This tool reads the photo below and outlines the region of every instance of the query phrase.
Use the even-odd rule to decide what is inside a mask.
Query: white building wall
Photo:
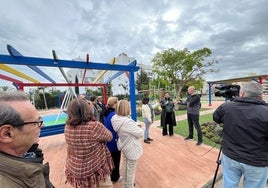
[[[123,94],[129,94],[129,79],[126,73],[124,73],[112,81],[111,80],[113,96],[114,95]],[[75,76],[77,75],[80,84],[82,82],[82,78],[84,73],[84,69],[69,69],[66,73],[68,78],[70,82],[75,83]],[[115,65],[116,64],[127,65],[129,64],[135,60],[135,58],[129,57],[125,53],[121,53],[116,59]],[[102,70],[97,70],[87,69],[84,83],[92,83]],[[119,71],[107,71],[104,75],[97,83],[103,83]],[[152,75],[152,71],[151,66],[146,65],[137,63],[137,67],[138,66],[148,73],[149,76]],[[85,61],[84,59],[80,58],[76,58],[72,60],[79,61]],[[127,85],[127,90],[123,90],[125,89],[119,84]],[[81,86],[80,90],[80,94],[85,92]],[[136,74],[140,71],[136,72],[135,73],[135,79],[137,78]],[[90,87],[90,89],[94,90],[94,87]],[[87,89],[86,87],[85,90]]]

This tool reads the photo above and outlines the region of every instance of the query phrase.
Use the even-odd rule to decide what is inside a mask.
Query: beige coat
[[[136,160],[143,154],[143,150],[142,145],[140,140],[143,136],[143,129],[139,127],[137,122],[126,116],[124,116],[114,115],[111,120],[113,128],[118,134],[119,138],[117,142],[118,149],[121,150],[126,157],[127,158],[131,160]]]
[[[142,116],[143,118],[147,118],[150,123],[152,123],[152,115],[150,107],[149,108],[148,104],[143,104],[142,107]]]

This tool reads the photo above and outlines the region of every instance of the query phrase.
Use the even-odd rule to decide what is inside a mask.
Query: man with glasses
[[[23,92],[17,91],[15,92],[0,92],[0,181],[0,188],[7,187],[38,187],[42,188],[55,187],[48,181],[48,164],[43,165],[40,163],[31,159],[36,155],[32,152],[33,156],[29,156],[29,149],[38,146],[39,136],[43,122],[36,109],[30,102],[28,96]]]

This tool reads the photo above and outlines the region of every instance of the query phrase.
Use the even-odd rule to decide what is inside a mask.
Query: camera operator
[[[254,82],[248,82],[243,85],[240,91],[240,97],[234,98],[234,100],[223,104],[217,108],[213,115],[213,120],[217,123],[223,123],[222,140],[222,157],[223,183],[223,188],[238,187],[242,174],[244,177],[243,182],[244,188],[264,188],[266,184],[268,176],[268,106],[262,99],[263,88],[261,84]]]

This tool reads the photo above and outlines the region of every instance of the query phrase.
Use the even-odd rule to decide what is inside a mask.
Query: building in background
[[[116,78],[111,81],[113,95],[124,94],[129,94],[129,75],[127,71],[126,72],[122,72],[122,74]],[[71,83],[75,83],[75,77],[77,76],[79,83],[81,83],[83,78],[84,73],[84,69],[69,69],[66,73],[68,78]],[[101,72],[103,70],[96,70],[88,69],[85,74],[84,83],[93,83],[93,82],[98,76]],[[129,57],[125,53],[121,53],[115,60],[115,64],[119,65],[128,65],[135,60],[135,58]],[[106,81],[118,72],[119,71],[108,71],[96,82],[99,83],[103,83]],[[142,64],[137,63],[137,67],[138,66],[150,76],[152,76],[152,71],[150,66]],[[93,87],[83,87],[80,88],[80,93],[85,93],[85,92],[88,88],[93,90],[97,89]],[[79,61],[85,61],[85,60],[79,57],[72,60]],[[135,73],[135,80],[137,77],[137,73],[140,71],[136,72]]]
[[[74,68],[70,69],[66,72],[67,76],[68,79],[70,83],[75,83],[75,79],[77,75],[78,81],[80,83],[82,83],[82,81],[85,72],[84,84],[85,83],[93,83],[93,82],[100,72],[102,70],[87,69],[86,72],[85,71],[85,69],[77,69]],[[88,87],[81,87],[80,89],[80,93],[86,93],[84,92],[88,89],[94,90],[97,88],[86,86]],[[86,60],[79,57],[72,60],[76,61],[84,61]],[[101,78],[99,81],[99,83],[103,83],[104,82],[104,78]]]

